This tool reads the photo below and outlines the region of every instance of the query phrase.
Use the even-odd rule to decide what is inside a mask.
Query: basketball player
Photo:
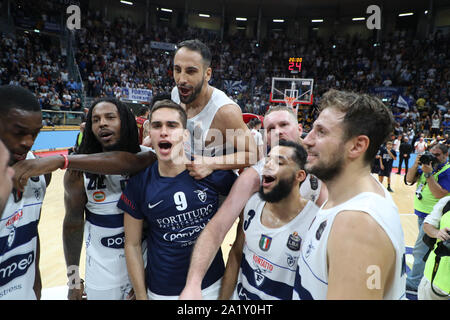
[[[188,119],[187,127],[191,135],[190,152],[196,155],[196,160],[187,165],[191,175],[197,179],[203,178],[215,170],[241,169],[255,163],[257,159],[257,150],[255,142],[243,119],[240,107],[222,91],[207,84],[212,76],[211,62],[212,56],[209,48],[203,43],[197,39],[183,41],[177,45],[177,50],[174,57],[174,78],[176,86],[172,91],[172,100],[185,108]]]
[[[126,244],[125,249],[128,270],[137,299],[176,299],[184,286],[192,248],[201,231],[216,212],[218,207],[218,194],[227,194],[237,176],[231,171],[215,171],[202,180],[195,180],[186,169],[186,163],[190,162],[186,155],[183,147],[188,138],[186,127],[187,117],[183,107],[169,100],[156,102],[151,112],[150,119],[150,136],[158,158],[156,163],[131,178],[117,206],[126,212],[124,219]],[[225,269],[221,252],[218,252],[202,284],[203,294],[209,299],[217,299],[219,292],[221,279]],[[144,272],[144,263],[141,251],[142,227],[144,220],[148,222],[147,242],[148,248],[147,270]]]
[[[313,125],[312,130],[303,141],[308,153],[306,169],[327,184],[328,192],[328,200],[320,209],[302,242],[297,276],[294,287],[294,297],[302,299],[402,299],[405,295],[405,248],[402,228],[397,208],[388,192],[370,173],[370,164],[380,146],[393,129],[393,116],[379,99],[366,95],[334,90],[329,90],[321,99],[319,116]]]
[[[206,271],[214,256],[221,245],[226,235],[252,195],[259,190],[262,177],[262,171],[263,161],[259,161],[257,164],[246,170],[240,175],[218,212],[210,222],[200,236],[194,249],[185,290],[180,297],[184,299],[201,299],[199,287]],[[267,142],[269,146],[276,146],[279,140],[285,140],[297,142],[301,142],[302,128],[298,123],[294,112],[291,107],[281,106],[270,108],[266,113],[264,119],[264,127],[267,131]],[[320,207],[327,197],[327,193],[326,186],[318,179],[308,174],[305,181],[300,187],[300,194],[302,198],[310,200]]]
[[[4,143],[0,139],[0,181],[3,181],[0,185],[0,215],[5,207],[8,198],[12,190],[12,178],[14,174],[14,170],[9,166],[10,154]]]
[[[39,248],[38,225],[40,217],[42,204],[48,184],[50,183],[51,175],[44,176],[32,176],[25,185],[22,192],[15,189],[10,193],[1,216],[0,225],[0,237],[3,241],[0,252],[0,299],[15,300],[31,300],[40,299],[41,293],[41,282],[39,268]],[[0,137],[11,155],[10,165],[27,160],[36,158],[30,150],[42,126],[42,115],[40,106],[34,95],[30,91],[18,86],[6,85],[0,87]]]
[[[211,53],[208,47],[198,40],[188,40],[180,43],[174,58],[174,78],[176,86],[172,91],[172,100],[184,106],[188,117],[188,122],[187,126],[192,138],[188,143],[190,147],[189,153],[196,154],[195,160],[186,165],[190,175],[197,179],[204,178],[214,170],[241,169],[255,163],[257,159],[257,151],[255,142],[243,120],[240,107],[222,92],[208,84],[212,74],[211,63]],[[68,168],[103,174],[134,174],[146,168],[156,160],[153,152],[143,152],[136,154],[121,152],[115,152],[90,155],[68,155]],[[65,166],[65,159],[59,156],[43,158],[38,161],[28,162],[16,167],[15,186],[21,189],[30,176],[54,171]]]
[[[238,229],[239,246],[234,244],[229,256],[221,290],[221,299],[228,299],[234,291],[233,299],[250,300],[261,300],[276,299],[291,300],[301,242],[318,209],[312,202],[299,197],[298,191],[299,185],[306,179],[305,164],[307,155],[302,145],[289,141],[281,140],[278,146],[272,148],[266,160],[263,171],[263,181],[258,193],[251,197],[243,212],[243,226]]]
[[[67,170],[64,177],[65,194],[64,198],[66,211],[63,227],[63,236],[64,250],[70,287],[69,285],[68,300],[81,300],[83,292],[82,287],[78,282],[79,278],[78,269],[84,232],[86,247],[86,295],[88,300],[125,300],[132,289],[127,273],[124,249],[123,211],[118,209],[116,205],[128,180],[128,176],[116,175],[98,175],[77,171]],[[141,151],[138,140],[138,133],[135,119],[129,108],[115,98],[102,98],[94,102],[88,113],[83,140],[78,152],[82,154],[88,154],[115,150],[119,150],[134,153]]]

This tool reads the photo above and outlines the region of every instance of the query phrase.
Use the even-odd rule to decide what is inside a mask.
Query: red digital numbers
[[[301,68],[302,58],[289,58],[289,68],[288,66],[289,71],[293,72],[301,72]],[[298,71],[297,70],[298,68]]]

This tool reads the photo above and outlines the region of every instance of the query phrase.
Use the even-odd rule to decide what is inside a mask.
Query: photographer
[[[407,293],[412,293],[416,294],[418,286],[423,276],[423,272],[425,265],[423,259],[428,250],[427,246],[423,241],[424,232],[422,227],[424,220],[432,211],[435,204],[442,198],[449,195],[450,185],[450,165],[447,160],[448,158],[448,148],[442,144],[438,144],[431,149],[431,154],[427,152],[421,156],[417,157],[415,162],[406,175],[406,182],[411,184],[417,183],[416,195],[414,199],[414,212],[418,217],[418,225],[419,233],[413,250],[414,262],[412,269],[407,278],[406,285]]]
[[[446,196],[440,200],[434,207],[432,212],[428,215],[424,221],[423,228],[424,232],[429,236],[432,243],[436,242],[436,244],[430,247],[430,253],[426,262],[424,271],[424,275],[419,285],[418,292],[418,300],[445,300],[449,299],[450,287],[450,196]]]

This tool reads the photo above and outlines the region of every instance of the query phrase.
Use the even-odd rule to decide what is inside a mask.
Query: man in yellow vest
[[[424,219],[423,230],[433,240],[437,240],[429,255],[425,265],[424,275],[418,287],[418,300],[446,300],[450,299],[450,196],[446,196],[440,200],[434,207],[433,211]]]
[[[413,166],[408,172],[406,176],[406,181],[411,184],[417,183],[416,195],[414,199],[414,212],[418,217],[418,225],[419,233],[413,250],[414,262],[411,272],[407,275],[406,290],[408,294],[416,294],[420,282],[422,278],[425,265],[424,257],[428,251],[428,247],[422,240],[424,235],[423,224],[425,218],[432,212],[433,208],[441,198],[450,195],[450,165],[448,161],[448,148],[442,144],[436,144],[430,151],[432,155],[436,158],[434,162],[425,161],[422,156],[418,156]]]

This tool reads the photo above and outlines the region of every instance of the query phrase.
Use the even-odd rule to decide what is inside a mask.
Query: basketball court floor
[[[63,170],[58,170],[53,173],[51,183],[47,190],[42,209],[39,231],[41,247],[40,266],[43,290],[42,295],[42,300],[62,300],[66,299],[67,293],[67,282],[66,269],[63,250],[62,239],[62,226],[65,212],[64,207]],[[408,267],[412,266],[413,259],[411,253],[413,247],[418,233],[417,218],[413,213],[413,199],[415,186],[408,186],[403,183],[403,175],[395,175],[396,169],[394,168],[391,177],[391,187],[393,190],[392,196],[398,207],[401,221],[403,227],[405,242],[407,249],[407,263]],[[235,237],[236,222],[223,242],[222,247],[225,259],[227,258],[230,249]],[[85,252],[83,247],[80,264],[80,275],[84,278],[84,262]],[[384,184],[386,187],[386,178]]]

